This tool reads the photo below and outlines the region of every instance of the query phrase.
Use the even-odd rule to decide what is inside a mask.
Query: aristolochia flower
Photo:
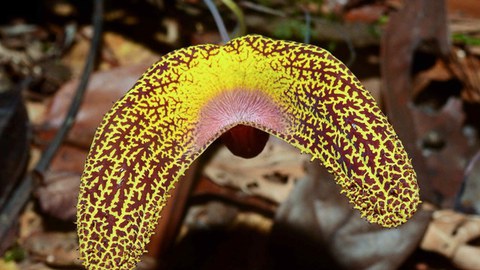
[[[332,173],[351,203],[369,221],[388,227],[400,225],[413,215],[419,202],[419,191],[414,170],[401,142],[373,99],[347,67],[325,50],[311,45],[275,40],[256,35],[249,35],[231,41],[223,46],[203,45],[180,49],[164,56],[146,72],[126,95],[118,101],[106,115],[96,134],[87,159],[80,189],[77,221],[81,258],[88,269],[130,269],[135,266],[155,228],[170,191],[196,158],[220,135],[234,154],[252,158],[263,149],[269,133],[291,144],[321,163]]]

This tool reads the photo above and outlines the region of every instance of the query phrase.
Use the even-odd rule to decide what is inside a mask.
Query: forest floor
[[[52,160],[44,170],[38,171],[38,165],[67,114],[78,86],[96,29],[92,25],[92,1],[47,0],[31,2],[21,0],[0,11],[0,114],[0,162],[0,212],[4,235],[0,235],[0,270],[83,269],[79,260],[75,220],[78,189],[85,159],[95,132],[103,116],[117,99],[124,95],[150,65],[169,52],[182,47],[207,43],[222,43],[216,24],[204,2],[199,0],[173,1],[108,1],[105,6],[101,45],[82,105],[71,129]],[[434,26],[446,29],[447,36],[433,35],[432,39],[448,44],[449,53],[445,56],[427,40],[420,40],[415,47],[407,75],[411,87],[400,96],[414,107],[398,127],[411,123],[412,145],[418,148],[419,155],[414,157],[425,161],[417,170],[424,181],[425,201],[436,210],[452,209],[480,227],[480,45],[480,2],[476,0],[461,1],[449,0],[446,4],[445,25]],[[221,147],[211,149],[187,201],[183,223],[168,231],[175,238],[165,247],[165,239],[160,236],[154,239],[138,269],[290,269],[274,263],[276,254],[272,250],[271,233],[277,218],[276,213],[299,181],[306,175],[305,164],[308,160],[284,143],[271,139],[264,153],[252,161],[236,158]],[[389,116],[389,93],[382,92],[388,76],[402,76],[382,67],[386,43],[384,35],[393,14],[404,8],[405,2],[400,0],[380,1],[340,0],[306,1],[265,0],[261,1],[236,1],[243,12],[247,34],[256,33],[274,38],[308,42],[326,49],[346,64],[372,94]],[[448,256],[425,250],[419,246],[402,260],[401,269],[456,269],[454,255]],[[238,17],[220,1],[216,1],[229,32],[239,31]],[[461,245],[470,245],[474,250],[468,256],[480,256],[480,247],[475,246],[480,229],[476,229]],[[34,175],[30,189],[19,191],[27,175]],[[408,39],[413,29],[396,33],[398,39]],[[19,215],[10,215],[12,204],[22,206]],[[12,93],[19,93],[21,102],[9,102],[16,99]],[[402,64],[402,51],[398,50],[398,61]],[[27,195],[26,199],[16,196],[17,192]],[[331,265],[325,265],[320,269],[332,269]]]

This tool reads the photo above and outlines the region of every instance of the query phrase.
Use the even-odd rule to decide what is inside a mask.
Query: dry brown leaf
[[[258,156],[252,159],[245,159],[234,156],[225,148],[221,148],[207,165],[204,172],[206,176],[219,185],[234,187],[242,190],[248,194],[261,196],[275,202],[279,203],[286,199],[296,180],[302,178],[304,174],[304,162],[309,158],[305,155],[301,155],[298,150],[271,136],[270,139],[262,153]]]
[[[77,266],[81,265],[80,261],[78,260],[79,256],[76,232],[70,232],[66,233],[60,232],[49,232],[47,233],[40,233],[32,236],[27,239],[24,245],[24,247],[28,250],[32,257],[44,262],[49,265],[65,267],[72,266]]]
[[[449,15],[456,15],[480,18],[480,2],[476,0],[464,0],[460,1],[456,0],[447,0],[446,2],[448,9]]]
[[[88,86],[87,91],[74,124],[68,135],[67,141],[81,147],[88,149],[93,138],[93,136],[104,115],[111,107],[114,101],[115,101],[125,94],[151,64],[151,62],[142,62],[144,63],[125,67],[121,67],[106,71],[97,72],[92,75]],[[51,138],[63,121],[77,86],[79,80],[72,80],[63,86],[56,95],[51,104],[47,112],[46,121],[40,129],[39,134],[45,141]]]
[[[428,171],[432,180],[432,185],[444,198],[445,205],[451,204],[456,196],[464,177],[464,167],[469,156],[471,156],[473,149],[468,145],[468,141],[462,131],[463,122],[465,118],[465,114],[462,109],[462,102],[457,98],[451,97],[440,111],[432,114],[427,114],[418,110],[412,110],[416,124],[416,130],[418,138],[422,138],[424,146],[429,144],[438,145],[438,148],[424,148],[423,152],[429,171]]]
[[[43,221],[42,217],[38,213],[34,211],[33,203],[29,203],[20,217],[19,222],[19,230],[18,243],[24,243],[31,236],[35,234],[40,233],[44,230]]]
[[[64,220],[74,220],[76,212],[76,204],[78,195],[80,178],[82,171],[83,173],[84,164],[87,154],[85,150],[65,145],[60,147],[50,166],[50,170],[45,173],[42,184],[35,192],[38,200],[43,211],[54,217]]]
[[[45,175],[48,182],[48,184],[37,189],[36,194],[40,203],[42,210],[52,216],[64,220],[74,220],[76,213],[76,206],[79,189],[80,179],[80,174],[69,172],[50,172]]]
[[[145,62],[152,63],[158,60],[160,56],[142,45],[113,32],[105,32],[104,35],[104,48],[108,48],[109,53],[119,66],[123,66],[140,64]],[[104,65],[102,69],[110,69],[111,67],[108,62],[104,62],[103,61]]]

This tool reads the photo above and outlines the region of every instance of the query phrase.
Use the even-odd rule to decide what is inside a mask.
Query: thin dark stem
[[[349,68],[355,62],[356,58],[356,52],[350,37],[348,33],[345,33],[345,31],[343,31],[344,33],[345,41],[349,51],[349,58],[346,64]]]
[[[280,17],[287,17],[287,14],[282,11],[265,6],[262,5],[254,2],[248,1],[242,1],[241,0],[240,5],[246,8],[252,9],[252,10],[263,13]]]
[[[213,17],[220,34],[223,43],[227,43],[230,39],[224,23],[218,10],[215,4],[210,0],[204,0],[205,3],[209,9]]]
[[[81,79],[71,104],[67,115],[52,141],[44,152],[41,158],[35,168],[36,173],[43,173],[48,167],[58,149],[61,145],[64,139],[73,125],[76,116],[78,112],[84,96],[95,62],[101,38],[103,16],[103,0],[95,0],[94,7],[95,12],[93,18],[93,24],[95,31],[92,39],[89,53],[86,60]]]
[[[305,21],[305,28],[304,39],[304,43],[308,44],[310,43],[311,35],[311,15],[307,8],[304,9]]]
[[[222,0],[223,4],[225,4],[233,13],[236,17],[237,21],[237,28],[234,34],[232,36],[237,37],[245,35],[247,31],[246,26],[245,17],[241,8],[232,0]]]
[[[468,181],[472,181],[474,179],[470,179],[470,177],[475,166],[476,165],[480,162],[480,150],[476,152],[476,153],[468,162],[464,170],[464,174],[462,182],[459,190],[456,195],[455,199],[454,208],[456,211],[465,212],[471,212],[469,208],[464,205],[462,201],[463,197],[465,194]],[[475,213],[475,211],[472,212]]]
[[[33,171],[41,175],[47,170],[51,161],[66,135],[72,126],[76,115],[81,104],[91,72],[92,72],[100,42],[102,29],[103,4],[104,0],[95,0],[94,5],[94,10],[93,23],[95,31],[92,39],[89,53],[87,57],[86,62],[81,79],[67,115],[65,119],[50,145],[49,145]],[[4,249],[8,241],[4,241],[9,233],[19,214],[29,199],[34,187],[34,174],[28,173],[12,195],[2,211],[0,218],[0,249]]]

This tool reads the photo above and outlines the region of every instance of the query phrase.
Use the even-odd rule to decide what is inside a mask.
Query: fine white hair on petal
[[[249,124],[253,126],[261,126],[267,129],[279,132],[285,130],[285,122],[281,111],[271,98],[259,91],[253,90],[246,90],[239,89],[224,92],[207,103],[201,111],[196,131],[196,144],[197,148],[201,148],[219,136],[227,129],[239,124]]]

